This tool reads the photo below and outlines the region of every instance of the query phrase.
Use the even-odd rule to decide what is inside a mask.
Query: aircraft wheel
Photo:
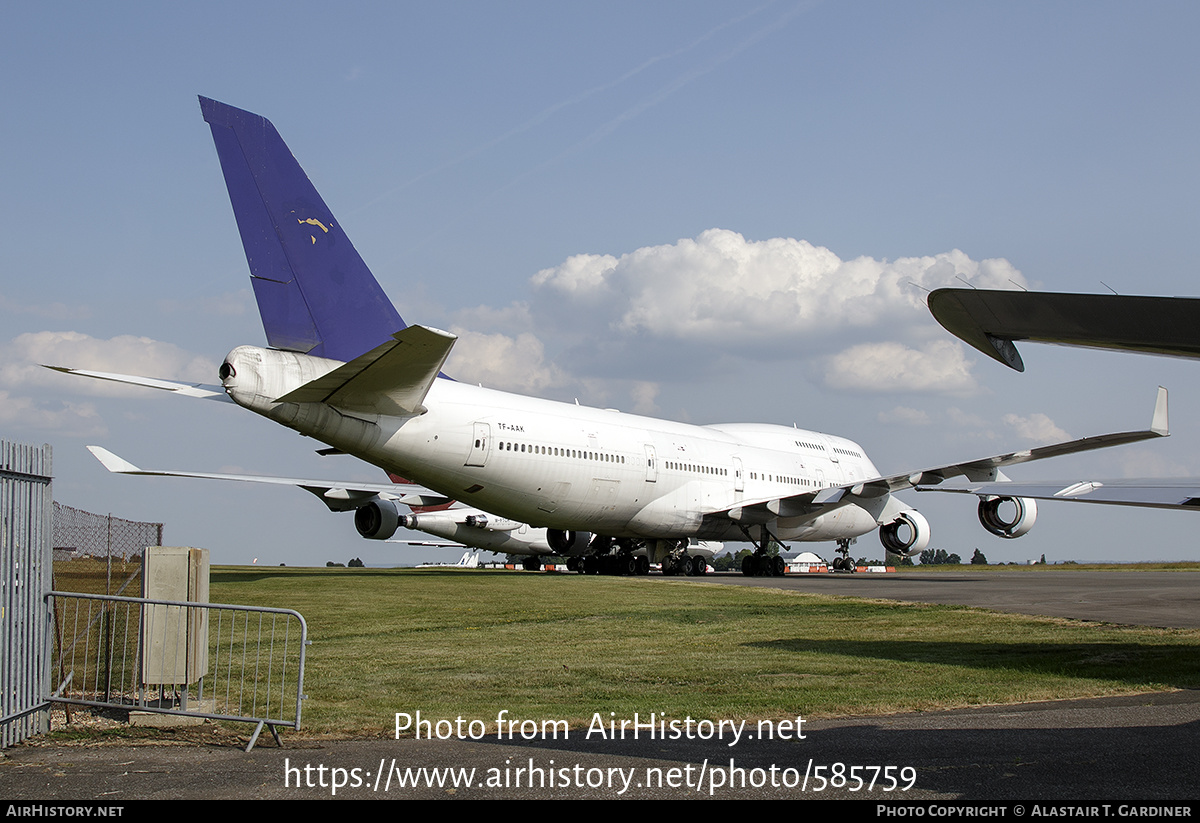
[[[645,575],[649,573],[650,567],[649,559],[644,556],[637,556],[637,575]]]
[[[697,555],[692,558],[692,573],[696,576],[703,576],[707,570],[707,562],[703,556]]]
[[[753,576],[754,572],[754,559],[752,555],[748,555],[743,558],[742,565],[742,572],[744,576]]]
[[[773,559],[773,570],[774,576],[781,577],[785,575],[786,568],[786,564],[783,558],[779,556],[775,556]]]

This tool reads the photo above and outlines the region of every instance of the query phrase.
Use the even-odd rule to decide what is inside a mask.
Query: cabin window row
[[[749,472],[750,480],[763,480],[769,482],[774,482],[787,483],[802,486],[814,486],[817,484],[809,479],[786,476],[779,476],[754,472]]]
[[[625,455],[564,448],[536,444],[518,443],[510,441],[502,441],[497,445],[500,451],[538,454],[551,456],[622,464],[626,463]]]
[[[726,476],[730,473],[727,469],[696,464],[687,464],[674,461],[665,461],[665,465],[668,470],[673,470],[721,476]]]

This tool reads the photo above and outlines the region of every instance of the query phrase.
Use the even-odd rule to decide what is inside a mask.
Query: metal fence
[[[278,740],[277,727],[300,728],[307,627],[302,615],[292,610],[53,591],[45,597],[55,636],[52,672],[54,687],[51,700],[69,704],[257,723],[247,749],[252,748],[265,725]]]
[[[141,586],[142,554],[147,547],[163,545],[163,524],[128,520],[110,515],[101,515],[54,502],[53,507],[54,588],[60,590],[133,596],[142,594]]]
[[[50,588],[51,483],[52,451],[49,445],[38,447],[0,440],[0,747],[7,747],[46,730],[48,722],[45,698],[46,666],[43,610],[41,604],[44,593]]]

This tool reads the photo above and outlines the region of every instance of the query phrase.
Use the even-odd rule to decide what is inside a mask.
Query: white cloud
[[[990,423],[982,417],[976,414],[968,413],[957,407],[950,407],[946,409],[946,416],[954,426],[966,429],[990,429]]]
[[[107,428],[97,408],[91,403],[70,399],[54,401],[45,396],[58,389],[74,395],[89,394],[95,396],[138,396],[142,398],[155,393],[112,382],[68,376],[43,368],[41,364],[61,365],[92,370],[197,381],[215,382],[217,365],[208,359],[193,355],[173,345],[147,338],[124,335],[105,340],[74,332],[37,332],[22,334],[0,346],[0,417],[4,428],[53,433],[60,436],[99,437],[107,435]]]
[[[900,423],[906,425],[920,426],[929,425],[932,421],[928,413],[922,410],[901,406],[897,406],[890,410],[878,412],[877,419],[884,423]]]
[[[1034,413],[1027,416],[1021,416],[1014,413],[1008,413],[1002,418],[1005,425],[1009,426],[1021,437],[1041,444],[1066,441],[1071,439],[1069,435],[1055,424],[1048,416],[1042,413]]]
[[[452,330],[458,337],[445,368],[447,374],[465,382],[480,383],[488,387],[515,391],[534,392],[564,383],[564,377],[558,367],[546,363],[542,344],[533,334],[525,333],[512,337],[501,334],[483,334],[456,328]]]
[[[977,389],[963,347],[955,341],[937,340],[916,350],[894,342],[859,344],[829,358],[825,374],[825,384],[838,389],[877,392],[926,392],[966,394]]]
[[[29,397],[13,396],[7,391],[0,390],[0,424],[6,432],[26,430],[41,432],[51,432],[61,436],[102,437],[108,433],[107,428],[94,406],[90,403],[63,402],[56,407],[51,404],[41,403]]]
[[[190,353],[172,344],[132,335],[122,335],[105,340],[74,332],[55,332],[46,331],[22,334],[0,347],[0,381],[7,387],[30,386],[62,388],[66,377],[44,368],[42,364],[183,380],[214,383],[217,379],[217,364],[210,360]],[[72,378],[75,392],[112,396],[144,391],[105,381]]]
[[[732,230],[712,229],[672,244],[641,248],[621,256],[585,254],[572,256],[558,266],[540,271],[531,279],[536,292],[601,315],[610,330],[628,334],[642,334],[684,340],[720,340],[724,344],[777,342],[784,337],[814,337],[852,328],[873,328],[905,316],[929,329],[931,322],[924,305],[925,290],[968,282],[983,288],[1002,288],[1025,282],[1021,274],[1004,259],[973,261],[959,249],[936,255],[887,261],[864,257],[843,261],[829,249],[786,237],[751,242]]]
[[[656,403],[656,399],[661,387],[655,383],[644,381],[636,381],[629,392],[634,402],[633,411],[639,414],[652,415],[660,411]]]
[[[507,306],[498,308],[482,305],[458,311],[455,315],[455,327],[471,329],[476,332],[493,331],[511,332],[515,330],[532,328],[534,324],[528,305],[521,302],[514,302]]]
[[[1121,476],[1128,478],[1153,478],[1194,476],[1197,472],[1175,459],[1158,452],[1142,448],[1123,448],[1118,451],[1118,459],[1121,466]]]

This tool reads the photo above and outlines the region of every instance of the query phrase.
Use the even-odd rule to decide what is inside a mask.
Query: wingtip
[[[138,472],[141,470],[137,466],[121,458],[110,451],[99,446],[89,445],[87,448],[109,472],[120,473]]]
[[[1151,427],[1151,431],[1161,436],[1169,436],[1168,413],[1168,393],[1165,387],[1159,386],[1156,401]]]

